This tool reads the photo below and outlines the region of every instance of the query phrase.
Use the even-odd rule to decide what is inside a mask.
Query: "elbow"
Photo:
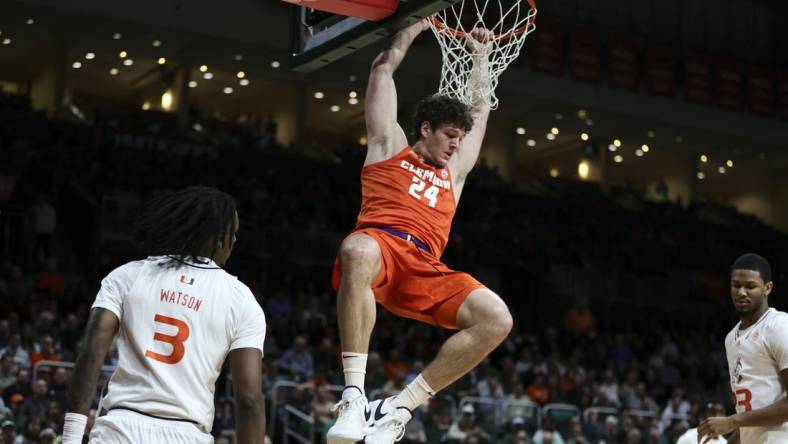
[[[244,417],[265,417],[265,405],[263,395],[260,393],[258,394],[240,395],[236,397],[236,407],[238,415]]]
[[[392,76],[395,69],[394,65],[392,62],[395,57],[396,56],[392,53],[396,50],[389,49],[379,54],[373,62],[371,66],[371,75],[381,75]]]

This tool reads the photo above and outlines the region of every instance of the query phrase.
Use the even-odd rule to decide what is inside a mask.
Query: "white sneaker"
[[[338,417],[335,423],[327,432],[327,440],[328,444],[346,444],[355,443],[364,439],[365,430],[368,426],[368,420],[371,420],[371,413],[366,397],[359,391],[352,391],[345,389],[353,394],[343,394],[343,399],[333,407],[332,411],[338,411]]]
[[[413,416],[407,408],[401,407],[392,407],[390,404],[393,397],[389,397],[384,400],[377,400],[372,402],[369,406],[370,411],[374,412],[373,415],[374,424],[369,430],[367,435],[364,440],[364,444],[392,444],[401,440],[405,433],[405,426]]]

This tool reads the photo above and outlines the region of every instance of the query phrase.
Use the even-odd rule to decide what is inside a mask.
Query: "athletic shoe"
[[[372,419],[374,423],[364,440],[364,444],[392,444],[402,439],[405,433],[405,426],[412,417],[411,411],[404,407],[395,407],[391,406],[392,396],[383,400],[377,400],[370,404],[369,409],[373,412]]]
[[[355,443],[364,439],[365,431],[369,425],[367,420],[371,420],[371,415],[367,399],[358,387],[347,387],[343,392],[343,399],[333,407],[331,411],[338,411],[338,417],[335,423],[327,432],[327,440],[328,444],[348,444]],[[347,390],[352,388],[357,390]]]

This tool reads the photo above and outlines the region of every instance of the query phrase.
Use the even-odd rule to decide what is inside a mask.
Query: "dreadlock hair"
[[[195,186],[155,197],[148,202],[137,222],[138,236],[147,255],[152,256],[168,255],[181,260],[194,260],[199,256],[215,257],[218,241],[223,240],[235,225],[236,204],[232,196],[214,188],[202,186]]]
[[[421,136],[420,128],[422,123],[428,121],[433,131],[445,124],[453,124],[457,126],[465,132],[471,131],[473,124],[473,118],[470,110],[468,106],[456,99],[443,94],[435,94],[425,98],[418,103],[414,112],[412,134],[414,140],[419,140]]]
[[[764,283],[769,283],[772,279],[772,274],[770,265],[768,261],[760,255],[753,253],[748,253],[737,258],[730,268],[731,273],[735,270],[750,270],[759,272]]]

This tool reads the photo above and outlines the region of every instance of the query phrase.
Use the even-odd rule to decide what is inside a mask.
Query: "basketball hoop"
[[[499,76],[519,54],[527,36],[535,29],[536,4],[534,0],[464,0],[437,13],[429,20],[430,26],[440,45],[443,59],[439,93],[453,97],[469,105],[475,105],[480,97],[493,109],[497,108],[498,100],[495,94]],[[484,91],[479,91],[477,82],[471,82],[474,63],[482,55],[474,51],[466,42],[474,28],[483,28],[492,32],[493,36],[490,40],[491,48],[486,56],[489,80],[489,84]]]

